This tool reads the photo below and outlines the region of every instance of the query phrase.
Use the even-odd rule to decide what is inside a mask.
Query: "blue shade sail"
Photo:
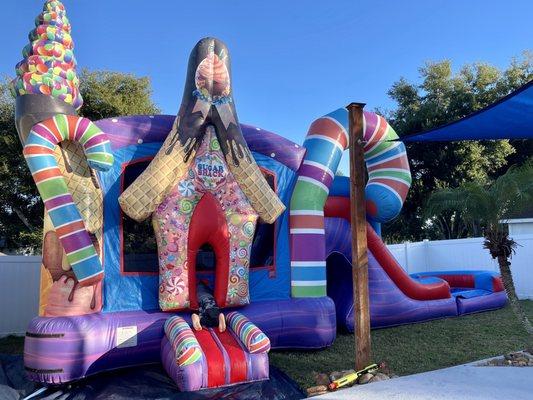
[[[401,140],[407,142],[438,141],[480,140],[503,139],[533,139],[533,80],[532,80],[514,92],[494,103],[480,110],[454,122],[423,132],[403,136]]]

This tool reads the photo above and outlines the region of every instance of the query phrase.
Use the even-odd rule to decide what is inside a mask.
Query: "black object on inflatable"
[[[301,399],[306,397],[297,384],[281,371],[270,366],[270,380],[242,384],[216,389],[208,389],[195,392],[179,392],[173,381],[165,372],[160,365],[150,365],[99,374],[85,379],[77,383],[72,383],[63,387],[50,388],[32,399],[45,400],[89,400],[93,399],[136,400],[144,399],[193,400],[208,400],[221,399],[242,400],[246,399],[285,400]],[[0,355],[0,400],[20,400],[38,390],[41,386],[25,379],[22,355]]]
[[[16,98],[15,117],[16,126],[21,142],[24,144],[31,129],[34,125],[52,117],[58,114],[77,115],[76,110],[70,105],[59,99],[50,96],[39,94],[27,94]]]

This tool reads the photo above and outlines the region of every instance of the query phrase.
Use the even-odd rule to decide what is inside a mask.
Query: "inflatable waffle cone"
[[[103,222],[103,201],[102,192],[96,186],[85,156],[82,145],[76,142],[68,141],[55,148],[55,156],[58,161],[59,168],[65,179],[68,188],[89,232],[95,233],[101,229]]]
[[[164,151],[159,151],[147,168],[143,171],[142,175],[133,182],[122,194],[119,198],[119,202],[122,209],[128,216],[137,221],[142,221],[151,215],[157,206],[162,203],[168,193],[183,176],[186,172],[191,161],[185,161],[186,157],[186,152],[182,146],[176,146],[171,157],[166,155]],[[163,143],[162,149],[168,148],[173,137],[174,128]]]
[[[229,58],[226,46],[215,38],[205,38],[200,41],[191,52],[182,104],[172,130],[154,159],[143,173],[120,196],[119,201],[125,213],[137,221],[147,218],[164,199],[172,188],[184,175],[202,139],[208,125],[212,125],[216,128],[217,137],[229,167],[252,206],[264,221],[271,223],[282,213],[285,207],[264,178],[253,158],[240,129],[232,96]]]
[[[285,210],[285,206],[269,186],[260,170],[254,162],[250,163],[243,161],[238,165],[228,164],[239,185],[255,210],[262,219],[268,223],[274,223],[280,214]]]

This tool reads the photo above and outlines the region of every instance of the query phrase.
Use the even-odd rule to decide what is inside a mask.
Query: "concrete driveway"
[[[479,362],[387,380],[364,385],[360,385],[315,397],[319,399],[386,400],[479,400],[533,400],[533,367],[482,367],[476,366]]]

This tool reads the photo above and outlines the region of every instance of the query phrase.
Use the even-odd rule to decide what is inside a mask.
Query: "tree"
[[[458,213],[466,223],[480,226],[484,239],[484,247],[498,263],[503,283],[513,311],[518,317],[530,336],[530,345],[533,345],[533,326],[522,309],[517,297],[510,268],[510,260],[518,244],[508,235],[507,225],[500,223],[511,215],[522,212],[533,203],[533,159],[520,167],[512,167],[503,175],[490,184],[475,182],[466,183],[456,188],[446,188],[435,191],[428,199],[425,214],[426,218],[431,218],[442,213]]]
[[[80,89],[84,102],[79,114],[94,121],[115,116],[134,115],[138,114],[143,115],[158,114],[159,110],[155,105],[151,99],[152,92],[149,78],[145,77],[137,77],[131,74],[127,74],[119,72],[103,71],[90,71],[84,68],[80,75]]]
[[[0,84],[0,247],[29,253],[40,251],[42,230],[43,206],[22,154],[22,148],[14,123],[14,101],[9,93],[7,83]],[[95,121],[99,119],[122,115],[145,114],[154,114],[160,112],[151,99],[151,86],[148,78],[140,78],[133,75],[117,72],[84,70],[80,75],[80,89],[85,102],[79,114]]]
[[[478,141],[419,143],[407,143],[407,151],[413,176],[413,184],[406,201],[401,215],[394,221],[385,226],[384,235],[389,241],[454,238],[477,234],[470,226],[452,213],[443,213],[430,225],[422,218],[424,202],[432,191],[439,188],[455,187],[469,181],[485,183],[505,172],[510,158],[516,163],[523,163],[531,153],[532,141]],[[521,59],[512,60],[509,67],[503,71],[484,63],[463,66],[457,73],[453,73],[450,61],[428,63],[420,69],[421,83],[411,83],[402,78],[394,84],[388,93],[397,103],[397,108],[385,114],[400,136],[429,129],[461,118],[494,102],[533,79],[533,54],[526,52]]]
[[[22,154],[22,147],[15,128],[14,111],[14,102],[9,92],[7,84],[0,84],[0,240],[2,248],[13,248],[31,251],[41,239],[43,208],[33,180]]]

